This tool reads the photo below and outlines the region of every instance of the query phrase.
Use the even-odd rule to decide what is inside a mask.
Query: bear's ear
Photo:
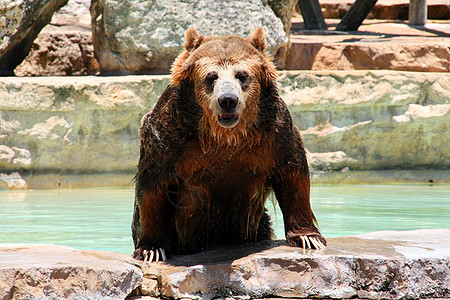
[[[203,41],[204,37],[198,33],[196,29],[192,28],[189,28],[185,33],[185,48],[187,51],[191,51],[196,49],[200,46]]]
[[[257,27],[250,35],[250,36],[245,39],[252,44],[255,48],[261,52],[265,52],[264,51],[266,48],[265,35],[264,31],[261,27]]]

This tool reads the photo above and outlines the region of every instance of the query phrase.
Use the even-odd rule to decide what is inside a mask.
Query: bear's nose
[[[235,95],[231,93],[226,93],[222,95],[218,98],[218,100],[219,104],[222,109],[226,110],[230,110],[234,109],[237,105],[238,101],[238,97]]]

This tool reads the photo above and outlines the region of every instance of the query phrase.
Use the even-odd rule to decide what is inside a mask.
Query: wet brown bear
[[[132,228],[135,247],[134,258],[151,261],[164,260],[167,252],[173,254],[185,254],[204,250],[222,244],[235,244],[270,239],[272,235],[269,218],[264,207],[267,196],[273,191],[283,213],[287,245],[308,248],[322,248],[327,243],[315,226],[316,221],[310,206],[310,187],[308,167],[304,148],[298,131],[283,100],[279,97],[276,85],[276,72],[269,56],[265,51],[266,45],[263,29],[257,29],[246,39],[233,35],[225,37],[202,37],[193,28],[186,32],[185,50],[176,60],[173,66],[171,82],[151,112],[144,116],[140,132],[140,156],[136,181],[136,197]]]

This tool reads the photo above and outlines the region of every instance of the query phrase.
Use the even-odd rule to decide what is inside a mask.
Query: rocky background
[[[361,28],[371,31],[368,36],[359,36],[316,33],[312,35],[302,31],[302,19],[294,9],[295,0],[252,0],[220,2],[202,1],[149,1],[85,0],[46,0],[40,1],[20,0],[10,1],[2,0],[0,6],[0,75],[30,76],[120,74],[145,74],[168,73],[172,61],[183,45],[184,31],[191,26],[196,27],[201,33],[221,35],[232,33],[246,36],[256,27],[262,26],[266,31],[269,48],[279,69],[298,70],[332,70],[377,69],[434,72],[449,72],[449,43],[442,39],[427,40],[421,37],[422,33],[405,28],[389,31],[387,35],[379,34],[371,28]],[[367,18],[404,20],[408,18],[408,1],[379,0]],[[335,25],[333,20],[340,18],[350,9],[352,1],[320,0],[322,11],[330,29]],[[450,20],[450,5],[444,0],[428,0],[428,19]],[[416,35],[413,39],[406,40],[395,38],[403,34]],[[439,32],[439,22],[436,28],[424,28],[424,32]]]
[[[6,63],[0,63],[1,74],[22,76],[35,75],[73,75],[104,74],[111,75],[168,73],[172,62],[184,44],[184,31],[190,27],[196,27],[203,35],[226,35],[232,33],[246,37],[255,27],[263,27],[267,33],[268,48],[278,64],[283,65],[289,44],[288,38],[294,1],[290,0],[267,1],[255,0],[222,2],[208,1],[145,1],[134,0],[126,1],[104,0],[55,0],[38,1],[19,0],[0,4],[0,14],[4,28],[1,33],[0,57]],[[50,23],[35,41],[38,32],[48,23]],[[22,62],[31,47],[31,52],[22,64]],[[39,22],[30,22],[37,18]]]

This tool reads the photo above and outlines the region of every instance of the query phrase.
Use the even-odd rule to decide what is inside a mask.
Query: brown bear
[[[173,65],[171,81],[151,112],[144,116],[140,130],[140,155],[136,180],[136,193],[132,229],[135,248],[134,258],[151,262],[165,259],[167,254],[186,254],[209,249],[217,245],[246,243],[269,239],[273,236],[265,206],[266,197],[273,191],[283,214],[287,246],[319,249],[325,247],[326,241],[315,226],[316,220],[310,206],[310,187],[309,174],[305,151],[298,130],[294,125],[286,105],[279,96],[276,84],[277,73],[270,57],[266,52],[264,31],[259,27],[246,39],[233,35],[222,37],[203,37],[194,28],[186,31],[185,50],[178,56]]]

